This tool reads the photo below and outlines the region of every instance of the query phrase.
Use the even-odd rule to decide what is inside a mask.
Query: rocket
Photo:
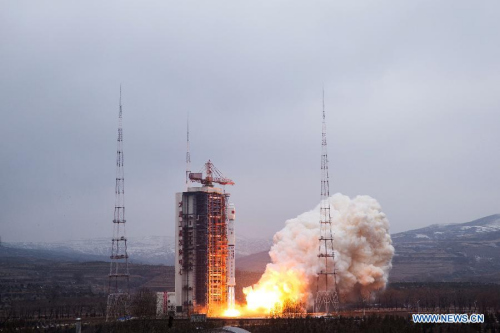
[[[228,309],[234,309],[235,305],[235,235],[234,231],[235,211],[235,207],[232,203],[227,206],[227,238],[228,242],[227,275],[228,297],[227,301],[228,305]]]

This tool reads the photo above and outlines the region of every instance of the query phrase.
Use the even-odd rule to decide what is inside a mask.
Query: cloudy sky
[[[269,237],[282,228],[284,221],[314,207],[320,200],[321,94],[325,86],[331,183],[331,193],[339,192],[351,196],[366,194],[378,199],[391,224],[392,233],[439,223],[463,222],[500,212],[500,37],[499,2],[491,1],[147,1],[0,1],[0,235],[3,241],[51,241],[111,236],[114,201],[116,144],[119,86],[123,87],[125,179],[128,236],[173,235],[174,193],[184,189],[186,117],[190,114],[192,170],[197,172],[208,159],[237,184],[230,191],[237,209],[237,231],[250,237]]]

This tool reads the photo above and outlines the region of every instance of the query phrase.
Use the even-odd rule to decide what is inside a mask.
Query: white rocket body
[[[235,234],[234,230],[235,212],[235,207],[232,203],[227,206],[228,225],[227,226],[228,252],[227,268],[228,276],[227,280],[228,292],[228,299],[227,301],[228,305],[228,309],[234,309],[235,303]]]

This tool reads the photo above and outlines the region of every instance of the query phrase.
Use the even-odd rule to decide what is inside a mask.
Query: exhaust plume
[[[338,289],[342,301],[354,300],[360,297],[367,299],[371,297],[373,292],[384,289],[387,283],[394,250],[389,232],[389,223],[378,202],[369,196],[363,195],[351,199],[347,196],[337,193],[328,199],[331,206],[332,228],[334,240],[335,262]],[[324,268],[324,260],[319,260],[318,256],[320,230],[319,226],[320,216],[320,204],[313,209],[285,222],[285,228],[275,234],[270,254],[272,263],[268,264],[265,272],[257,284],[243,289],[247,300],[247,310],[256,312],[269,311],[289,300],[296,302],[302,302],[309,306],[313,306],[316,289],[317,273]],[[333,276],[328,285],[333,286]]]

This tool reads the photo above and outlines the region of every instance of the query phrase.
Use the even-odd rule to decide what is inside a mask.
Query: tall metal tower
[[[187,141],[186,160],[186,178],[185,183],[186,181],[186,191],[188,190],[190,183],[191,185],[191,179],[190,181],[189,175],[191,172],[191,165],[190,150],[189,131],[189,115],[188,113],[187,124]]]
[[[319,250],[318,256],[319,260],[324,260],[324,269],[318,272],[317,283],[317,291],[314,308],[314,312],[322,312],[329,313],[331,308],[336,313],[339,309],[339,300],[336,271],[334,257],[332,226],[329,198],[329,182],[328,163],[325,114],[324,89],[323,90],[323,103],[322,126],[322,135],[321,178],[321,192],[320,215],[320,227]],[[329,276],[333,276],[333,287],[329,282]]]
[[[108,286],[107,319],[114,319],[128,314],[128,307],[130,299],[129,288],[129,270],[128,265],[127,242],[125,227],[126,220],[125,217],[124,194],[124,171],[123,142],[122,117],[121,85],[120,88],[119,115],[117,147],[116,170],[115,199],[115,203],[113,225],[113,231],[112,246],[110,258],[111,259]]]

